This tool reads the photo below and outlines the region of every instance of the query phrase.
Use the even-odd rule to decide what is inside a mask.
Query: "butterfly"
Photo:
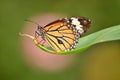
[[[60,52],[67,51],[74,49],[76,45],[78,42],[78,40],[83,34],[84,33],[89,29],[91,22],[91,20],[87,18],[83,17],[72,17],[68,18],[62,18],[52,22],[43,27],[38,25],[37,27],[37,31],[36,29],[35,34],[38,34],[38,36],[41,36],[42,40],[46,41],[56,52]]]

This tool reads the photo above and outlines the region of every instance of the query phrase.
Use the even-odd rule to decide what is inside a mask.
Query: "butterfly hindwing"
[[[64,25],[64,22],[60,21],[62,22],[59,21],[57,23],[56,21],[54,25],[54,23],[45,27],[44,29],[46,30],[46,41],[58,52],[62,51],[66,51],[70,49],[71,49],[71,47],[75,45],[75,36],[76,36],[73,31],[74,30],[70,29],[67,25]]]

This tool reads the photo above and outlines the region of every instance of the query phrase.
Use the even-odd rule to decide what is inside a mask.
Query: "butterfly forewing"
[[[45,30],[48,31],[52,31],[57,29],[57,27],[58,29],[60,25],[64,23],[65,22],[56,21],[54,22],[49,24],[44,27]]]

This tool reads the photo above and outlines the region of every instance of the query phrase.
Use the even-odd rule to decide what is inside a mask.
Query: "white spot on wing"
[[[70,18],[72,19],[72,23],[70,24],[76,25],[80,25],[80,23],[77,18]]]
[[[78,31],[80,34],[84,33],[84,31],[81,27]]]
[[[78,21],[78,18],[71,18],[72,21],[71,24],[75,25],[75,26],[78,31],[78,32],[82,34],[84,31],[82,28],[84,26],[80,25],[80,21]]]

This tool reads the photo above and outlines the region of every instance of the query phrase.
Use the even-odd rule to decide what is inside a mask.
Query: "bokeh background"
[[[36,47],[32,41],[31,39],[25,38],[19,36],[19,32],[27,32],[29,35],[29,31],[32,36],[34,32],[30,25],[30,28],[26,27],[26,22],[23,21],[28,18],[32,19],[32,18],[37,16],[37,20],[42,22],[42,20],[48,20],[48,23],[49,22],[61,16],[68,16],[66,17],[75,16],[84,16],[90,18],[92,21],[92,26],[88,33],[86,35],[100,30],[111,26],[120,24],[120,0],[0,0],[0,80],[120,80],[120,41],[114,41],[98,44],[93,46],[86,51],[80,54],[66,55],[67,56],[55,55],[45,53]],[[42,25],[46,24],[43,21]],[[36,27],[34,26],[32,25],[32,27]],[[40,16],[39,20],[38,19]]]

